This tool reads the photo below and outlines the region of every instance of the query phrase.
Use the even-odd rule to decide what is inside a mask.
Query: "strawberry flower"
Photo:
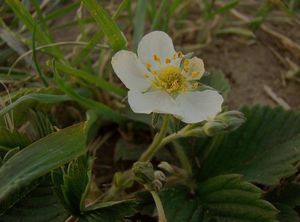
[[[137,55],[131,51],[123,50],[116,53],[112,59],[112,66],[115,72],[120,79],[129,90],[128,95],[128,102],[133,111],[137,113],[159,113],[172,114],[186,123],[196,123],[213,118],[221,111],[221,107],[223,100],[222,96],[217,92],[212,90],[207,90],[201,91],[197,90],[199,84],[198,81],[204,73],[204,64],[202,60],[196,57],[188,58],[183,55],[182,52],[176,52],[171,39],[167,34],[161,31],[153,31],[142,38],[138,46]]]

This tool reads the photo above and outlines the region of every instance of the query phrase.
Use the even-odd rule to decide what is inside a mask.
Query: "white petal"
[[[176,99],[176,101],[181,110],[182,121],[188,123],[195,123],[199,122],[213,118],[220,112],[222,108],[221,106],[223,102],[223,98],[218,92],[210,90],[203,91],[194,91],[179,95]]]
[[[158,69],[158,63],[153,61],[153,56],[154,54],[158,55],[161,60],[162,65],[166,64],[165,63],[166,58],[170,58],[171,59],[175,53],[175,51],[172,40],[165,32],[159,31],[153,31],[144,36],[139,43],[138,47],[137,52],[139,58],[144,64],[146,63],[150,63],[154,69]]]
[[[159,113],[167,113],[175,115],[179,115],[179,110],[177,105],[175,101],[168,93],[161,91],[154,91],[143,93],[137,91],[131,90],[128,93],[128,101],[131,108],[134,112],[139,113],[144,113],[148,114],[152,112]]]
[[[189,79],[192,80],[196,80],[200,79],[203,75],[205,71],[204,66],[203,60],[197,57],[193,57],[192,59],[189,59],[189,70],[186,74]],[[193,72],[197,73],[197,75],[193,76]]]
[[[151,83],[144,75],[146,74],[150,76],[151,75],[137,57],[135,53],[125,50],[121,50],[114,55],[111,62],[113,67],[114,71],[127,88],[141,91],[145,91],[146,90],[150,87]]]

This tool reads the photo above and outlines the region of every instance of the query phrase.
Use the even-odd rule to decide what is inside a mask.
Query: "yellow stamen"
[[[173,56],[174,61],[177,57],[177,53],[176,52]]]
[[[160,89],[164,90],[169,93],[180,93],[186,91],[188,87],[187,79],[184,76],[179,68],[175,66],[168,66],[160,69],[158,74],[153,81],[153,86]]]
[[[170,58],[166,58],[165,61],[166,65],[167,64],[171,63],[171,59]]]
[[[150,70],[152,66],[150,63],[146,63],[145,65],[148,70]]]
[[[195,82],[193,83],[192,84],[192,88],[195,89],[199,86],[199,83]]]
[[[183,56],[183,54],[180,50],[178,53],[177,51],[178,58],[182,58]]]
[[[184,66],[184,68],[183,68],[185,72],[189,72],[189,66]]]
[[[200,73],[196,71],[194,71],[191,73],[191,77],[194,78],[198,77]]]
[[[151,72],[153,75],[157,75],[158,73],[158,72],[154,70]]]
[[[149,78],[149,75],[148,74],[144,74],[144,76],[145,78]]]
[[[190,63],[190,61],[186,59],[185,59],[183,63],[184,66],[188,66]]]
[[[157,54],[153,54],[153,57],[154,61],[159,62],[161,61],[159,56]]]

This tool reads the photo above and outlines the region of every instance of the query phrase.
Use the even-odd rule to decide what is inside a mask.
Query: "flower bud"
[[[223,122],[218,120],[214,120],[212,121],[208,121],[208,122],[204,124],[203,129],[206,135],[211,136],[213,136],[221,132],[224,132],[225,131],[227,127],[226,123]]]
[[[158,170],[154,172],[154,175],[155,179],[159,180],[160,181],[165,182],[166,181],[166,177],[164,173],[162,171]]]
[[[153,165],[149,162],[135,162],[132,168],[133,173],[135,177],[135,180],[141,184],[145,185],[153,182],[155,178],[154,176],[154,172]]]
[[[134,181],[125,174],[121,172],[117,172],[114,174],[113,181],[113,185],[116,187],[124,187],[126,188],[131,187]]]
[[[160,180],[156,179],[152,182],[152,183],[148,185],[148,188],[151,190],[153,190],[157,192],[161,190],[163,186],[163,184]]]
[[[246,120],[246,119],[243,113],[239,111],[234,110],[232,111],[224,112],[217,116],[217,119],[222,121],[226,123],[227,125],[226,131],[233,131],[240,127]]]
[[[244,114],[238,111],[229,111],[220,114],[216,116],[214,120],[208,121],[208,122],[204,124],[203,129],[207,136],[213,136],[220,133],[233,131],[235,130],[242,125],[245,121],[246,120]]]
[[[169,173],[171,174],[174,173],[174,169],[173,168],[168,162],[164,161],[163,161],[157,166],[161,169],[164,170]]]

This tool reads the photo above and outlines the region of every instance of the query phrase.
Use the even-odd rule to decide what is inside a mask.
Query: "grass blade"
[[[66,15],[66,14],[71,12],[78,8],[80,4],[80,2],[75,2],[73,3],[68,5],[64,7],[59,8],[56,10],[48,14],[45,18],[46,21],[50,21],[58,18],[62,16]]]
[[[136,51],[139,42],[142,37],[144,33],[144,24],[145,20],[146,12],[148,1],[146,0],[138,0],[137,4],[136,13],[133,23],[134,23],[134,27],[133,42],[134,48]]]
[[[22,43],[21,38],[18,34],[14,32],[7,26],[6,25],[4,21],[0,17],[0,38],[12,49],[20,55],[24,54],[27,50],[24,44]],[[32,62],[29,58],[25,58],[26,63],[31,66],[34,67]],[[0,58],[0,63],[3,63],[3,60],[2,62]],[[2,57],[2,55],[0,55],[1,59]],[[1,51],[3,50],[4,52],[3,48]]]
[[[74,76],[83,80],[90,84],[92,84],[102,89],[116,94],[122,97],[126,96],[127,92],[123,89],[116,86],[104,80],[92,75],[87,72],[80,70],[74,68],[65,64],[60,63],[56,63],[56,69],[63,73],[73,76]]]
[[[91,39],[88,43],[88,45],[81,50],[78,54],[73,60],[73,64],[77,65],[80,62],[85,58],[96,45],[101,39],[103,37],[103,33],[101,32],[97,32]],[[119,6],[117,10],[113,16],[112,19],[115,20],[119,17],[120,13],[129,5],[129,0],[123,0]]]
[[[36,48],[35,44],[36,44],[35,38],[36,34],[36,26],[34,26],[34,29],[32,37],[32,55],[35,67],[36,70],[45,87],[49,87],[47,86],[49,85],[46,77],[40,68],[37,58],[36,53]]]
[[[108,118],[115,122],[119,123],[125,119],[120,113],[113,110],[109,107],[104,104],[84,97],[75,92],[72,87],[66,84],[64,80],[60,77],[55,66],[55,62],[53,61],[52,67],[54,74],[54,79],[59,86],[61,90],[73,99],[79,103],[91,109],[94,109],[100,113],[104,118]]]
[[[83,3],[102,30],[107,37],[111,45],[114,50],[119,50],[125,47],[127,42],[126,41],[125,37],[118,27],[117,25],[112,19],[103,7],[99,4],[98,4],[96,0],[82,0]]]
[[[163,0],[160,5],[158,10],[156,12],[153,20],[151,29],[154,30],[159,28],[160,22],[163,15],[164,17],[168,4],[169,6],[170,2],[169,0]]]
[[[30,101],[30,102],[35,101],[41,103],[55,103],[67,101],[72,100],[66,95],[58,95],[46,94],[42,94],[32,93],[34,94],[29,94],[21,97],[12,103],[5,107],[0,110],[0,116],[1,116],[5,114],[15,108],[22,103]]]
[[[5,0],[6,4],[13,10],[16,15],[24,24],[31,33],[33,33],[35,24],[36,26],[36,35],[37,41],[41,44],[48,44],[52,43],[52,41],[50,37],[44,32],[34,19],[29,12],[24,6],[21,1],[17,0]],[[54,46],[46,50],[58,58],[63,58],[63,54],[61,52],[57,47]]]

